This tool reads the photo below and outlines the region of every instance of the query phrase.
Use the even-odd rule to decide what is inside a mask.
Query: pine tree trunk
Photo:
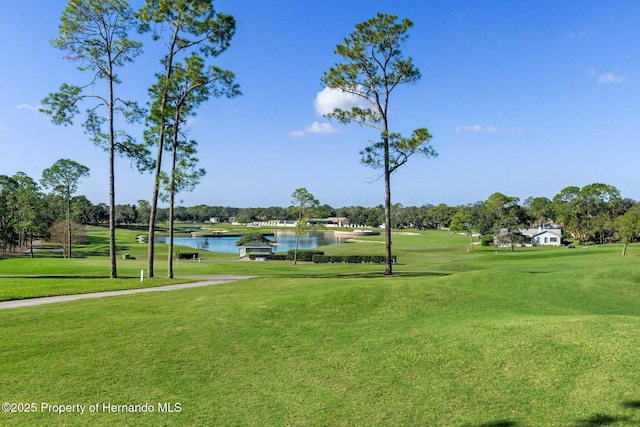
[[[149,215],[148,250],[147,275],[148,278],[153,278],[154,276],[155,234],[155,228],[157,213],[157,208],[159,192],[161,167],[162,153],[164,148],[163,145],[163,137],[159,137],[159,141],[154,176],[154,185],[151,203],[150,216]]]
[[[68,258],[72,258],[72,238],[71,221],[70,214],[71,196],[69,192],[67,194],[67,231],[68,253]]]
[[[385,254],[386,262],[385,275],[392,275],[392,263],[393,265],[392,254],[391,227],[391,188],[390,181],[391,175],[389,153],[389,141],[386,130],[387,128],[385,120],[384,147],[384,158],[385,163],[384,167],[385,185]]]
[[[115,161],[115,140],[114,119],[113,102],[114,104],[113,87],[113,78],[108,81],[110,86],[109,125],[109,180],[110,184],[109,199],[109,232],[110,264],[110,278],[117,278],[116,253],[116,238],[115,233],[116,229],[115,222],[115,169],[114,165]]]
[[[168,267],[167,278],[173,278],[173,259],[174,237],[174,218],[175,188],[175,171],[177,159],[177,142],[174,138],[174,141],[172,163],[170,187],[169,229],[169,237],[168,260]],[[173,137],[177,139],[177,134]]]

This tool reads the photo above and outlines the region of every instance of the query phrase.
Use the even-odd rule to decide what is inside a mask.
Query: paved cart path
[[[97,292],[82,294],[65,295],[49,297],[44,297],[4,301],[0,302],[0,309],[4,309],[24,307],[86,299],[151,292],[171,291],[175,290],[215,285],[256,277],[252,276],[228,275],[230,276],[197,276],[205,279],[198,282],[178,284],[147,288],[111,291]],[[196,276],[190,276],[192,278]]]

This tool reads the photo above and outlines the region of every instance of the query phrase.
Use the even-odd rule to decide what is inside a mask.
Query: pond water
[[[174,237],[174,244],[187,246],[201,250],[229,253],[239,253],[239,249],[235,244],[239,238],[238,236],[230,237]],[[298,250],[312,249],[322,246],[335,244],[344,242],[348,237],[342,236],[337,236],[332,232],[304,232],[300,234]],[[267,236],[268,239],[276,243],[275,252],[286,252],[295,248],[295,233],[290,231],[278,231],[272,236]],[[158,243],[168,243],[168,237],[161,237],[154,239]]]

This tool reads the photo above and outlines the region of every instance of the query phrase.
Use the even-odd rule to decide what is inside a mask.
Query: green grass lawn
[[[252,274],[259,278],[203,288],[105,298],[0,311],[0,397],[3,402],[35,403],[36,413],[0,413],[0,425],[89,425],[388,426],[623,426],[640,424],[640,262],[640,248],[631,244],[626,257],[620,257],[621,246],[503,250],[479,248],[472,252],[465,237],[432,231],[394,237],[394,252],[398,257],[394,277],[383,277],[381,265],[323,265],[283,262],[238,262],[233,255],[208,254],[202,262],[178,262],[176,274]],[[107,262],[93,250],[84,258],[0,259],[0,274],[17,274],[21,264],[30,273],[86,274],[94,278],[0,278],[0,289],[51,287],[58,281],[92,289],[108,285],[108,280],[97,277],[107,269]],[[367,241],[323,248],[328,253],[383,253],[382,237],[369,237]],[[125,244],[136,260],[119,260],[119,270],[133,275],[121,281],[133,284],[146,255],[143,245]],[[43,411],[43,405],[85,405],[85,414],[59,414]],[[138,411],[149,408],[154,412],[115,412],[115,405],[138,405]]]

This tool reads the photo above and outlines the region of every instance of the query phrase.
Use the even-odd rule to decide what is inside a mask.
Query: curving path
[[[250,276],[231,275],[227,276],[189,276],[192,277],[202,277],[204,280],[197,282],[162,286],[158,287],[123,290],[98,292],[82,294],[65,295],[5,301],[0,302],[0,309],[4,309],[25,307],[86,299],[151,292],[171,291],[175,290],[215,285],[246,279],[257,277],[258,276]]]

